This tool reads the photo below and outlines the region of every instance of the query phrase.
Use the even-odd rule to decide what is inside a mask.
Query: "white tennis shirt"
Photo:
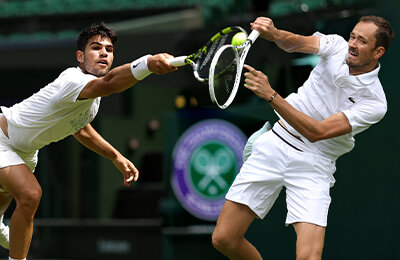
[[[382,119],[387,111],[387,101],[381,84],[378,78],[378,74],[380,65],[373,71],[355,76],[349,74],[349,67],[345,62],[348,52],[348,44],[346,40],[338,35],[324,35],[317,33],[313,35],[320,37],[319,60],[318,64],[312,71],[306,82],[298,89],[297,93],[290,94],[286,99],[293,107],[319,121],[321,121],[335,113],[342,112],[346,115],[352,128],[351,133],[329,139],[322,140],[312,143],[308,142],[306,138],[302,138],[311,149],[318,154],[335,160],[340,156],[352,150],[355,143],[354,136],[359,133],[365,130]],[[278,115],[284,122],[291,132],[301,136],[297,131]]]
[[[100,98],[83,100],[77,100],[78,95],[88,82],[96,78],[95,76],[88,74],[84,74],[79,67],[75,68],[69,68],[62,72],[56,80],[41,89],[30,97],[15,105],[9,108],[1,106],[1,109],[8,122],[8,133],[11,144],[14,148],[22,152],[33,152],[52,142],[56,142],[76,132],[84,127],[93,120],[99,110]]]

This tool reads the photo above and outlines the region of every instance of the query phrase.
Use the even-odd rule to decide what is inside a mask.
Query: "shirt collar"
[[[380,65],[378,62],[378,67],[371,71],[367,73],[364,73],[356,76],[363,84],[367,85],[372,83],[378,78],[378,74],[380,69]]]
[[[378,63],[378,67],[371,71],[366,73],[360,74],[353,77],[356,77],[362,84],[367,85],[371,84],[378,78],[378,74],[381,66],[380,67],[380,63]],[[349,68],[345,61],[344,62],[344,63],[346,66],[349,70]],[[347,69],[347,73],[349,76],[349,72]]]

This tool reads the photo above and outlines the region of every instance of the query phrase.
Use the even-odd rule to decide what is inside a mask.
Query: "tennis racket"
[[[233,101],[237,92],[241,80],[241,76],[244,63],[249,50],[252,45],[259,36],[259,31],[253,30],[243,44],[239,46],[235,46],[231,44],[227,44],[218,49],[211,62],[209,73],[209,90],[211,99],[216,105],[222,109],[227,108]]]
[[[173,58],[168,60],[172,65],[178,67],[186,65],[192,65],[194,75],[197,80],[201,82],[207,82],[209,78],[209,71],[211,62],[218,49],[227,44],[230,44],[234,35],[239,32],[243,32],[247,35],[246,31],[242,28],[238,26],[232,26],[224,29],[219,32],[212,37],[204,46],[199,49],[194,53],[187,56],[181,56]]]

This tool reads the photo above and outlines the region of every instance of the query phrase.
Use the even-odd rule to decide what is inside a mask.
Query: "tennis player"
[[[55,80],[27,99],[11,107],[1,107],[0,122],[0,216],[4,213],[13,198],[16,202],[16,207],[12,215],[8,234],[8,227],[2,223],[0,229],[0,244],[4,247],[9,249],[9,259],[26,259],[31,242],[34,216],[39,204],[42,192],[41,188],[33,173],[37,163],[38,150],[52,142],[56,142],[72,134],[83,145],[102,156],[111,160],[123,176],[124,185],[129,186],[131,182],[138,179],[139,173],[133,164],[97,133],[90,123],[97,114],[101,97],[125,91],[152,73],[163,74],[177,70],[166,61],[173,56],[168,54],[146,55],[130,63],[110,69],[114,58],[114,45],[117,39],[117,34],[103,23],[93,25],[81,33],[77,40],[77,58],[79,66],[66,69]]]
[[[310,260],[321,259],[323,249],[328,210],[331,200],[329,192],[334,183],[335,161],[354,147],[354,136],[380,121],[387,111],[387,102],[378,75],[380,68],[379,60],[389,47],[394,35],[389,23],[381,17],[373,16],[366,16],[361,18],[352,31],[348,42],[340,36],[316,33],[311,36],[303,36],[277,29],[270,18],[261,17],[251,24],[252,29],[258,30],[262,38],[273,42],[286,52],[298,52],[319,55],[319,63],[312,71],[307,81],[295,92],[284,99],[271,87],[266,75],[249,66],[244,66],[250,71],[245,73],[245,86],[258,96],[266,100],[273,107],[280,119],[273,128],[256,139],[252,147],[252,153],[242,167],[226,196],[226,200],[212,237],[213,246],[231,259],[263,259],[258,251],[244,236],[249,226],[255,218],[264,218],[271,208],[283,187],[286,187],[287,216],[286,225],[292,224],[297,235],[296,250],[297,260],[304,259]]]

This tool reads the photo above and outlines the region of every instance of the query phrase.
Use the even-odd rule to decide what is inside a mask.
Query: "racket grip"
[[[187,56],[178,56],[180,57],[175,57],[171,59],[166,60],[172,65],[176,67],[178,67],[186,65],[186,60]]]
[[[254,42],[257,38],[258,38],[260,34],[259,31],[255,30],[252,30],[252,31],[248,37],[247,39],[251,41],[253,44]]]

